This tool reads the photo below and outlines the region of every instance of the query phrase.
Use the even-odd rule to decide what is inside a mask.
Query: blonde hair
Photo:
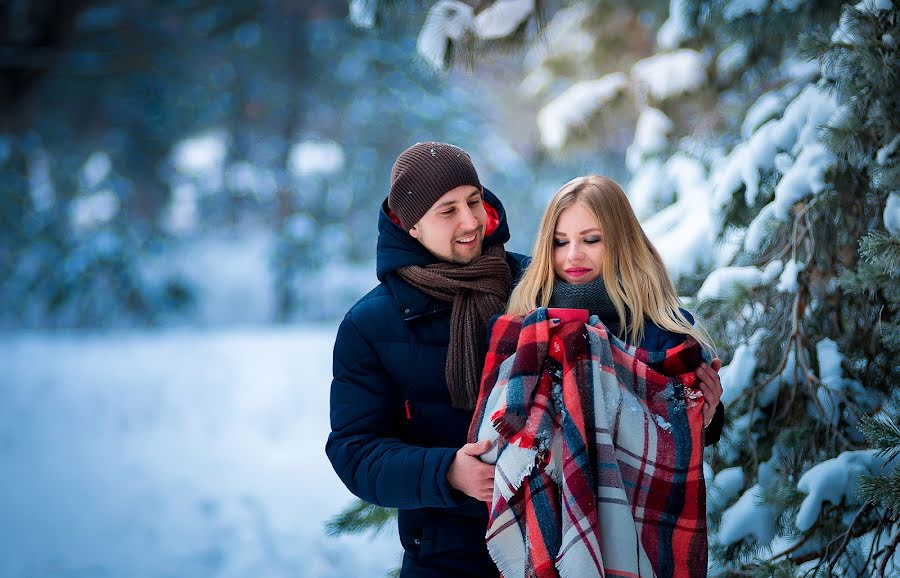
[[[667,270],[658,252],[643,231],[624,192],[618,184],[607,177],[593,175],[576,178],[565,184],[555,195],[543,215],[532,254],[532,261],[525,271],[521,280],[511,294],[507,312],[516,315],[525,315],[537,307],[547,307],[556,281],[553,262],[553,240],[558,219],[563,210],[579,202],[588,209],[600,225],[604,244],[604,251],[602,267],[604,284],[619,317],[622,336],[635,345],[641,344],[645,333],[645,319],[649,319],[662,329],[694,337],[707,351],[714,351],[710,337],[702,327],[692,325],[681,312],[679,299]],[[630,324],[626,324],[626,312],[631,314]]]

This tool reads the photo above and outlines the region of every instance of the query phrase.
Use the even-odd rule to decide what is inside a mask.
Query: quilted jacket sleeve
[[[399,439],[398,434],[403,422],[402,403],[400,396],[372,346],[348,313],[339,328],[334,349],[333,379],[331,389],[331,431],[326,444],[326,452],[337,474],[352,493],[366,501],[380,506],[401,508],[450,507],[459,505],[462,495],[451,488],[447,480],[447,472],[458,448],[427,448],[410,445]]]

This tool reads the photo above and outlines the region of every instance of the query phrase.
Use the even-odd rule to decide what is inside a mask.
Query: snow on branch
[[[706,80],[706,60],[699,52],[689,49],[682,49],[676,51],[658,54],[639,61],[632,66],[631,75],[635,82],[646,87],[651,97],[658,101],[663,101],[669,98],[696,90],[702,86]]]
[[[499,39],[510,35],[534,13],[535,4],[534,0],[498,0],[474,17],[474,30],[477,36],[486,40]]]
[[[843,452],[838,456],[815,465],[802,475],[797,485],[798,490],[808,494],[802,503],[796,517],[796,527],[802,531],[809,530],[815,523],[821,512],[823,503],[839,504],[845,499],[849,502],[856,502],[856,490],[860,474],[881,474],[887,458],[878,456],[878,450],[860,450]]]
[[[441,0],[430,9],[417,39],[417,49],[421,56],[432,66],[437,69],[445,69],[448,63],[448,50],[452,42],[457,42],[462,38],[466,31],[473,29],[474,13],[471,7],[457,0]]]
[[[569,138],[571,130],[585,125],[594,114],[620,94],[627,83],[627,78],[624,73],[618,72],[607,75],[595,80],[575,83],[539,111],[537,120],[542,142],[548,149],[559,150],[564,146]]]

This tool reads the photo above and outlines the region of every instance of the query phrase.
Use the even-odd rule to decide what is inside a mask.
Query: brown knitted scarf
[[[504,311],[510,292],[511,272],[505,258],[505,251],[502,245],[494,245],[486,248],[482,255],[465,265],[442,262],[423,267],[411,266],[399,269],[398,274],[415,288],[436,299],[452,303],[450,338],[445,373],[453,408],[474,410],[479,391],[479,384],[483,362],[486,326],[492,316]]]

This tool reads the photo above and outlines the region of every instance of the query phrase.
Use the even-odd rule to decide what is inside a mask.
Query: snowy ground
[[[97,334],[17,334],[0,338],[0,577],[30,577],[181,577],[380,577],[399,564],[400,548],[393,528],[378,537],[329,538],[323,531],[323,522],[352,500],[323,455],[328,428],[328,395],[334,325],[297,328]]]

